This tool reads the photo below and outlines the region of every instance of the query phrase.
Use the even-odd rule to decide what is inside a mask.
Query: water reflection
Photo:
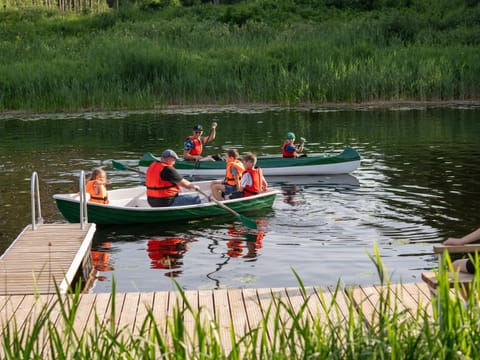
[[[188,243],[195,240],[175,237],[167,237],[165,238],[149,239],[147,242],[147,251],[148,255],[151,260],[150,267],[152,269],[171,270],[163,274],[168,277],[176,277],[180,276],[182,272],[178,269],[182,268],[184,255],[188,250]]]
[[[209,286],[216,289],[228,286],[228,282],[224,282],[225,276],[230,270],[227,265],[234,268],[241,263],[248,263],[255,262],[261,254],[260,251],[263,246],[263,240],[266,235],[266,230],[268,227],[268,220],[257,220],[258,228],[257,230],[248,229],[234,224],[230,224],[226,233],[227,237],[224,241],[218,241],[218,239],[209,244],[208,248],[211,254],[218,257],[220,261],[216,263],[216,266],[214,270],[206,274],[207,278],[215,283]],[[245,283],[253,281],[256,276],[254,273],[250,274],[243,273],[243,276],[237,275],[236,280]]]
[[[93,266],[97,273],[96,280],[101,281],[105,281],[107,277],[97,274],[102,272],[113,271],[114,267],[112,266],[110,256],[111,242],[105,242],[100,244],[96,250],[91,251]]]

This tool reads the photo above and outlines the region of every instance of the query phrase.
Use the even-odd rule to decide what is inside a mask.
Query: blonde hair
[[[255,155],[253,153],[249,152],[243,156],[243,160],[247,162],[251,162],[254,166],[256,163],[257,159]]]
[[[101,168],[94,168],[92,171],[91,176],[90,174],[89,180],[94,180],[101,177],[106,178],[106,174],[104,170]]]

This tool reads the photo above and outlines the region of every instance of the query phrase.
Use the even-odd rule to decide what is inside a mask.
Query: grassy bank
[[[389,359],[476,359],[480,354],[478,286],[480,278],[478,274],[472,294],[466,303],[459,293],[458,287],[452,297],[444,272],[440,274],[440,289],[438,297],[432,305],[433,312],[421,307],[414,313],[399,306],[396,292],[391,288],[377,253],[374,259],[380,274],[381,282],[388,289],[379,297],[374,318],[368,316],[354,306],[352,301],[346,303],[348,316],[342,320],[339,315],[342,311],[335,299],[344,297],[341,290],[329,301],[324,301],[318,315],[309,315],[308,296],[300,281],[306,301],[294,308],[289,302],[278,299],[271,306],[260,323],[241,337],[235,335],[233,322],[230,327],[230,339],[221,339],[225,334],[209,313],[195,308],[190,305],[183,291],[178,289],[184,305],[175,307],[167,321],[167,336],[165,332],[165,324],[156,323],[156,315],[150,309],[134,335],[127,327],[119,327],[112,319],[118,319],[115,290],[107,314],[95,316],[95,326],[86,331],[78,328],[78,318],[82,317],[77,311],[81,297],[79,293],[66,297],[57,296],[51,303],[42,306],[41,299],[33,312],[36,316],[22,324],[11,318],[7,323],[2,317],[2,336],[0,342],[0,351],[4,359],[174,359]],[[322,311],[329,315],[323,318],[319,315]],[[187,317],[189,321],[188,327],[184,322]]]
[[[480,5],[474,0],[413,0],[390,6],[386,4],[369,9],[339,5],[358,2],[337,1],[263,0],[226,5],[171,6],[159,9],[144,4],[83,15],[43,9],[4,9],[0,14],[0,111],[16,110],[39,111],[74,111],[82,109],[149,109],[159,106],[177,104],[216,104],[273,103],[285,105],[381,101],[479,100],[480,96]]]

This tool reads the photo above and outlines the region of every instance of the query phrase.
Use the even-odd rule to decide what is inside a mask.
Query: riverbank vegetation
[[[288,105],[346,102],[351,103],[378,101],[434,101],[479,100],[480,94],[480,0],[257,0],[204,2],[199,0],[132,0],[58,1],[0,0],[0,111],[63,111],[123,109],[150,109],[165,105],[265,103]]]
[[[300,281],[300,288],[305,298],[305,302],[294,307],[287,301],[277,299],[264,314],[264,320],[241,336],[236,335],[233,321],[230,327],[230,339],[221,338],[226,335],[221,327],[205,309],[198,310],[190,305],[185,292],[178,288],[184,306],[177,305],[171,312],[166,324],[157,322],[158,317],[150,308],[134,334],[130,325],[121,328],[115,321],[119,316],[114,289],[111,297],[112,301],[106,314],[97,314],[94,319],[95,325],[85,330],[80,325],[85,319],[77,311],[82,296],[77,292],[67,297],[59,296],[43,306],[39,297],[39,306],[32,310],[33,317],[23,323],[2,316],[2,333],[0,348],[3,359],[230,359],[434,359],[474,359],[480,356],[479,317],[480,312],[478,298],[480,274],[476,275],[474,286],[467,301],[462,298],[458,286],[450,292],[446,272],[441,271],[439,277],[440,285],[438,295],[431,304],[420,305],[416,311],[403,308],[398,302],[399,295],[390,285],[377,253],[374,260],[379,271],[381,283],[386,289],[378,299],[373,318],[350,302],[347,289],[347,309],[341,309],[335,299],[343,299],[341,288],[331,300],[324,300],[321,308],[316,316],[310,313],[308,294]],[[441,266],[452,263],[448,259]],[[344,319],[340,313],[348,314]],[[188,318],[188,325],[184,322]]]

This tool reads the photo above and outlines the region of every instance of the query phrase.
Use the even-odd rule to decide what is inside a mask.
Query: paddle
[[[257,229],[257,223],[253,220],[241,215],[221,202],[212,197],[209,197],[207,194],[200,190],[197,190],[198,192],[208,199],[212,201],[222,208],[228,212],[229,212],[235,216],[242,221],[243,224],[247,227],[251,229]]]
[[[128,166],[114,160],[112,160],[112,164],[115,169],[120,170],[127,170],[139,173],[145,175],[145,172],[142,171]]]

